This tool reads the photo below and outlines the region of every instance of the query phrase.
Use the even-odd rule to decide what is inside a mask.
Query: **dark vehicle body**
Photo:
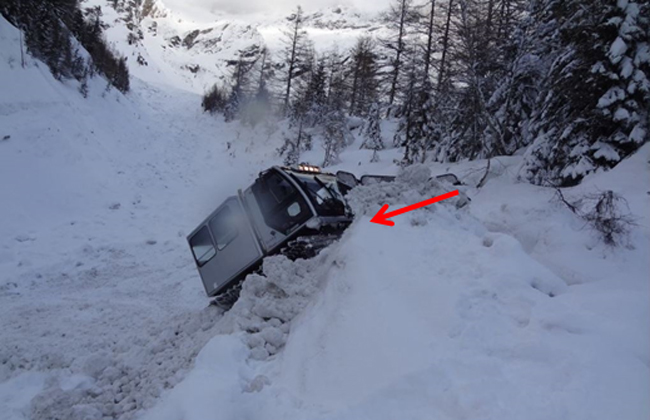
[[[281,167],[273,167],[261,173],[253,184],[236,195],[228,198],[187,237],[189,241],[207,296],[216,296],[236,284],[248,274],[259,268],[264,257],[278,253],[291,241],[300,237],[340,233],[352,222],[352,216],[347,207],[335,175],[312,170]]]

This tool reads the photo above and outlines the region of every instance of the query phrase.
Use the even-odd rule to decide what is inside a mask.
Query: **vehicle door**
[[[220,291],[223,287],[262,258],[263,254],[240,201],[237,197],[231,197],[224,202],[204,223],[190,238],[190,243],[207,295],[212,296]]]
[[[270,252],[285,241],[290,235],[298,229],[308,220],[315,215],[313,210],[295,183],[275,169],[271,169],[259,177],[253,185],[244,192],[244,196],[263,246],[266,251]]]

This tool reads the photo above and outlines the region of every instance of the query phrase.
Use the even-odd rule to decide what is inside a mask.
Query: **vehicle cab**
[[[335,175],[321,172],[317,167],[302,165],[297,168],[280,167],[276,166],[260,173],[255,182],[236,196],[230,197],[196,228],[187,238],[208,297],[214,296],[229,288],[257,269],[265,256],[277,253],[292,240],[298,237],[343,231],[352,221],[352,216],[341,193]]]

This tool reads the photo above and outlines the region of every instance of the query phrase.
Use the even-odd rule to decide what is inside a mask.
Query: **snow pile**
[[[347,199],[354,214],[358,216],[372,216],[385,204],[390,204],[389,211],[400,205],[403,206],[419,202],[458,189],[458,188],[447,183],[437,181],[432,175],[429,167],[419,164],[406,167],[400,171],[394,182],[375,183],[368,185],[359,185],[351,191]],[[428,206],[410,213],[407,217],[415,224],[427,221],[422,215],[436,212],[439,206]],[[459,190],[459,195],[446,200],[441,203],[445,209],[451,206],[458,208],[464,207],[469,201],[465,193]]]
[[[243,338],[251,350],[251,356],[255,359],[264,360],[275,354],[284,347],[290,330],[290,322],[302,311],[322,285],[326,278],[328,265],[333,264],[329,249],[322,252],[313,259],[292,261],[283,256],[274,256],[265,259],[263,266],[264,275],[253,274],[248,276],[243,285],[240,298],[231,310],[226,315],[225,322],[233,322],[236,329],[246,332]]]
[[[342,260],[339,255],[339,247],[335,244],[322,252],[313,259],[292,261],[283,256],[275,256],[264,259],[263,275],[253,274],[248,276],[243,286],[240,298],[231,310],[226,314],[224,322],[232,322],[234,326],[233,331],[242,331],[246,333],[243,337],[251,352],[251,358],[258,360],[265,360],[276,354],[285,346],[290,330],[291,321],[304,309],[323,286],[332,267],[338,267]],[[423,165],[416,165],[402,171],[395,182],[360,186],[351,191],[349,198],[353,210],[358,217],[372,213],[383,203],[397,204],[423,200],[431,194],[438,195],[448,191],[445,186],[431,178],[430,169]],[[426,224],[426,213],[416,213],[411,219],[411,224]],[[452,206],[460,207],[467,203],[467,199],[464,195],[449,200]]]

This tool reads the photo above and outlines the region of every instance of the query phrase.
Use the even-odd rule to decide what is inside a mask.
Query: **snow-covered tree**
[[[403,99],[403,103],[397,112],[400,118],[394,140],[394,145],[404,147],[404,153],[402,164],[407,165],[423,161],[426,157],[426,149],[432,141],[435,114],[434,105],[433,88],[428,80],[421,84],[422,72],[416,61],[411,64],[406,92]]]
[[[361,148],[369,149],[375,151],[373,157],[375,156],[377,151],[385,148],[383,141],[381,130],[381,112],[378,104],[374,103],[370,109],[363,133],[364,139]]]
[[[205,112],[209,112],[213,114],[216,112],[223,112],[227,99],[223,90],[219,88],[218,84],[214,84],[204,95],[202,101],[202,107]]]
[[[234,87],[231,91],[224,108],[224,118],[226,122],[230,122],[238,118],[240,110],[241,102],[242,91],[238,87]]]
[[[272,95],[269,90],[268,83],[270,76],[270,64],[268,58],[268,52],[266,48],[263,48],[259,58],[255,64],[257,79],[253,85],[257,85],[249,95],[240,113],[242,123],[247,124],[253,127],[268,118],[272,113],[273,104],[272,103]]]
[[[358,39],[350,54],[351,55],[350,66],[351,79],[350,96],[350,114],[363,117],[368,113],[372,105],[377,101],[379,84],[378,81],[378,68],[376,48],[375,44],[370,37],[363,37]]]
[[[506,154],[511,154],[530,143],[529,126],[539,95],[542,79],[550,65],[553,53],[544,27],[537,27],[536,22],[539,17],[539,11],[534,8],[540,7],[537,0],[530,3],[525,18],[516,26],[511,29],[512,37],[501,40],[499,57],[501,61],[492,93],[487,104],[488,110],[494,117],[495,124],[500,130],[488,130],[485,134],[487,143],[499,143],[501,147],[492,149],[501,149]],[[536,42],[545,38],[547,42]]]
[[[100,20],[101,8],[95,7],[86,9],[87,19],[77,0],[5,0],[0,3],[0,12],[9,22],[18,27],[25,38],[25,45],[29,53],[45,63],[53,75],[58,79],[75,79],[86,88],[79,88],[82,93],[87,90],[86,79],[101,73],[107,80],[109,85],[127,93],[130,87],[128,66],[126,64],[126,58],[122,57],[109,47],[103,37],[103,26]],[[80,51],[79,44],[89,53],[91,60],[84,58]]]
[[[304,115],[307,125],[312,126],[319,124],[323,117],[324,110],[327,105],[327,80],[328,76],[325,68],[326,64],[324,59],[320,59],[311,73],[308,81],[300,97],[296,99],[296,108],[304,110]]]
[[[312,149],[312,135],[307,129],[305,124],[303,115],[300,113],[293,110],[290,112],[289,125],[288,129],[284,134],[284,143],[278,150],[278,154],[284,157],[284,163],[287,165],[294,165],[299,162],[301,153]]]
[[[554,25],[559,47],[557,57],[544,81],[543,100],[533,122],[534,141],[525,158],[524,177],[535,183],[562,186],[573,185],[598,168],[610,168],[635,151],[648,139],[648,110],[650,106],[650,57],[648,17],[650,13],[647,2],[595,0],[587,3],[576,0],[559,1],[547,0],[547,21],[541,24]]]
[[[342,55],[335,46],[322,57],[326,65],[327,79],[327,104],[331,107],[336,107],[345,110],[349,109],[348,104],[350,93],[349,75],[346,71],[345,65],[349,57]]]
[[[336,108],[330,107],[327,111],[323,118],[322,124],[323,138],[324,157],[322,165],[324,167],[330,166],[339,162],[339,156],[344,147],[349,143],[350,137],[349,131],[347,128],[347,121],[343,110]]]

